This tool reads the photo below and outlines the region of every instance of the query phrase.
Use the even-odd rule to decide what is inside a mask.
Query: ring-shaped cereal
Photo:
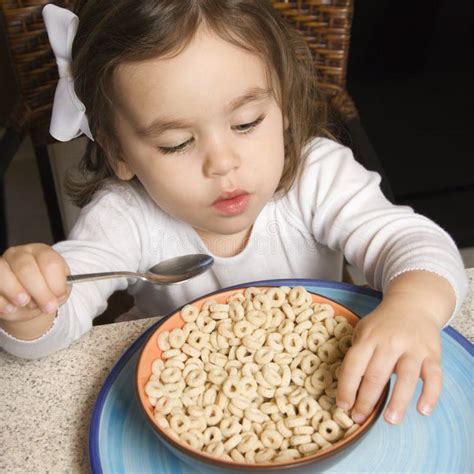
[[[191,333],[190,333],[187,339],[187,343],[192,347],[198,350],[202,350],[206,346],[209,341],[210,337],[209,334],[207,334],[201,331],[195,331]]]
[[[294,322],[288,319],[285,319],[278,328],[278,332],[283,335],[289,334],[293,332],[294,328]]]
[[[286,301],[286,296],[284,292],[279,288],[270,288],[267,292],[266,294],[270,301],[273,308],[280,308]]]
[[[255,337],[252,335],[245,335],[241,340],[243,345],[247,348],[249,352],[255,352],[259,349],[260,349],[262,345],[260,341]]]
[[[314,373],[317,370],[321,363],[321,360],[314,354],[309,354],[305,356],[304,357],[301,362],[301,369],[305,374],[310,375]]]
[[[183,320],[187,323],[195,322],[198,316],[199,312],[198,308],[191,304],[189,304],[184,306],[181,310],[181,316]]]
[[[300,351],[303,347],[303,343],[302,339],[300,335],[295,333],[288,333],[283,336],[283,345],[287,353],[294,354]]]
[[[307,321],[312,323],[310,320],[311,315],[312,317],[313,312],[312,308],[309,307],[302,310],[302,311],[297,314],[296,320],[295,320],[297,324]]]
[[[212,442],[205,447],[205,452],[215,457],[221,457],[224,453],[224,445],[222,441],[218,441],[220,442]]]
[[[266,328],[268,329],[277,328],[281,325],[285,318],[285,316],[281,309],[277,308],[272,308],[267,314]]]
[[[275,429],[265,429],[260,436],[260,440],[266,448],[271,448],[275,450],[279,449],[283,441],[283,437],[281,433]]]
[[[233,302],[237,302],[241,303],[245,300],[245,296],[241,293],[234,293],[227,300],[229,304]]]
[[[341,429],[339,425],[335,421],[331,419],[331,420],[324,421],[320,424],[318,429],[318,433],[322,436],[328,441],[337,441],[341,436]]]
[[[234,324],[234,333],[237,337],[242,338],[246,335],[251,335],[255,331],[256,327],[246,320],[241,320],[243,321],[239,321]]]
[[[157,339],[157,343],[158,347],[161,351],[166,351],[170,349],[171,347],[168,340],[169,336],[169,331],[163,331],[158,335]]]
[[[287,366],[292,362],[294,354],[290,354],[286,352],[281,352],[279,353],[275,353],[273,360],[273,361],[279,365],[283,366]]]
[[[242,438],[240,442],[237,447],[238,451],[243,454],[247,453],[249,451],[253,451],[255,447],[255,445],[258,440],[258,438],[256,434],[252,432],[245,432],[242,436]]]
[[[307,331],[312,328],[312,322],[308,320],[301,322],[294,327],[294,333],[296,333],[300,335],[301,336],[303,332]]]
[[[281,307],[282,310],[288,320],[293,321],[295,320],[296,316],[293,309],[291,305],[287,303],[284,303]]]
[[[254,297],[258,294],[262,293],[262,291],[260,288],[254,287],[249,287],[244,290],[244,295],[247,301],[248,300],[253,300]]]
[[[272,303],[270,299],[266,294],[262,293],[261,294],[257,294],[253,299],[253,304],[255,309],[258,310],[267,311],[271,309],[272,305]]]
[[[272,349],[267,346],[264,346],[255,352],[254,358],[257,363],[262,365],[267,364],[273,360],[274,353]]]
[[[193,388],[198,387],[204,386],[205,383],[207,378],[207,375],[205,371],[201,369],[195,369],[191,371],[190,371],[186,378],[186,383],[188,386]]]
[[[161,372],[165,367],[164,361],[163,360],[158,358],[159,359],[155,359],[152,364],[152,374],[154,374],[159,375]]]
[[[315,399],[311,396],[307,396],[301,400],[298,406],[298,413],[305,418],[312,418],[321,407]]]
[[[325,390],[324,389],[332,384],[333,378],[331,371],[320,367],[312,374],[311,379],[311,384],[316,388]]]
[[[228,452],[234,449],[240,442],[242,438],[243,437],[239,434],[234,434],[234,435],[230,437],[225,441],[224,445],[224,449],[227,453]]]
[[[328,318],[332,318],[334,315],[334,310],[332,306],[326,303],[319,303],[321,304],[317,304],[317,306],[313,308],[314,313],[315,321],[323,321]]]
[[[169,421],[171,429],[173,429],[176,433],[180,434],[188,431],[190,427],[190,421],[188,417],[183,413],[172,414]]]
[[[254,353],[250,352],[245,346],[241,346],[237,348],[236,352],[236,356],[237,360],[238,360],[244,364],[253,362],[254,358]]]
[[[327,339],[322,333],[318,332],[310,332],[307,337],[307,341],[306,341],[308,349],[313,352],[317,352],[318,348],[323,344],[325,343]]]
[[[258,328],[264,325],[267,319],[267,316],[265,312],[261,310],[253,309],[255,310],[248,311],[246,315],[246,319],[255,327]]]
[[[161,379],[164,384],[175,383],[179,381],[181,379],[182,375],[182,371],[177,368],[165,368],[161,373]]]
[[[216,405],[211,405],[206,407],[205,406],[204,413],[205,419],[208,425],[210,426],[214,426],[218,424],[222,420],[223,416],[223,410],[220,406]]]
[[[348,429],[354,424],[354,422],[350,416],[343,410],[340,408],[336,408],[333,414],[333,420],[342,428],[347,430]]]
[[[228,339],[233,338],[235,334],[234,333],[232,326],[232,322],[229,320],[223,320],[225,321],[220,321],[217,325],[217,330],[219,335],[223,336]]]
[[[229,315],[231,319],[235,322],[236,322],[240,321],[244,319],[244,309],[241,303],[236,301],[233,301],[229,303]]]
[[[187,444],[192,448],[198,450],[202,448],[203,444],[202,440],[202,436],[198,437],[196,430],[192,430],[194,431],[193,433],[189,432],[182,433],[180,437],[181,441],[182,441]]]
[[[317,354],[321,361],[331,364],[335,362],[336,360],[341,359],[342,355],[337,346],[327,341],[317,349]]]
[[[338,347],[342,354],[345,354],[349,350],[352,345],[352,335],[346,335],[348,336],[344,336],[339,340],[338,345]]]
[[[241,393],[241,381],[242,380],[237,377],[228,377],[224,382],[222,387],[222,391],[225,395],[227,398],[231,399],[240,395]]]
[[[282,334],[278,333],[279,332],[269,333],[266,339],[266,345],[271,348],[274,352],[282,352],[284,348],[283,344],[282,343],[283,338]]]
[[[235,417],[224,417],[219,424],[219,428],[224,437],[228,438],[240,433],[242,429],[242,426]]]
[[[311,443],[312,440],[311,435],[293,435],[290,439],[291,444],[294,446],[298,446],[306,444]]]
[[[300,286],[301,287],[295,287],[291,289],[288,296],[288,300],[291,305],[295,306],[299,306],[303,305],[306,301],[306,298],[307,292],[305,288]]]

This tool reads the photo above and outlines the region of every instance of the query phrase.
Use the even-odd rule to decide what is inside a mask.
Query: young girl
[[[284,24],[267,0],[98,0],[86,3],[79,11],[80,21],[69,11],[50,5],[43,12],[61,76],[56,95],[51,131],[57,139],[68,140],[85,132],[91,139],[84,161],[88,182],[75,196],[84,207],[68,241],[54,245],[32,244],[9,249],[0,261],[0,345],[9,352],[27,358],[40,357],[67,346],[90,329],[94,317],[104,311],[109,294],[128,285],[125,278],[67,286],[66,274],[121,270],[144,271],[161,260],[188,253],[209,253],[216,259],[212,270],[180,286],[156,287],[136,282],[128,286],[143,317],[165,314],[193,299],[225,286],[262,279],[299,277],[340,280],[344,258],[361,269],[370,285],[385,292],[382,304],[358,324],[353,345],[343,363],[337,397],[338,406],[352,410],[353,418],[361,423],[370,412],[393,371],[398,377],[384,417],[391,423],[400,423],[420,375],[424,383],[417,410],[426,416],[432,412],[441,390],[440,330],[461,305],[467,286],[460,257],[450,237],[434,223],[407,208],[391,205],[379,190],[380,176],[364,169],[352,157],[351,151],[328,138],[318,103],[310,54],[304,42]]]

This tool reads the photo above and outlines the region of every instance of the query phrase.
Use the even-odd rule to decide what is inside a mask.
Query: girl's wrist
[[[26,320],[8,321],[4,320],[0,320],[0,327],[11,336],[17,339],[27,341],[37,339],[46,333],[52,326],[57,315],[57,312],[48,314],[42,313],[37,309],[38,315]]]
[[[429,317],[437,326],[440,330],[444,326],[451,316],[454,310],[456,302],[456,298],[454,290],[449,282],[444,278],[432,272],[421,270],[416,270],[403,273],[394,278],[390,283],[388,288],[384,295],[382,306],[398,311],[408,311],[413,314],[421,314],[425,317]]]

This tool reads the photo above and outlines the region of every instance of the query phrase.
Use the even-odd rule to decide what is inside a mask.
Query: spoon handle
[[[66,277],[67,283],[71,284],[81,282],[102,280],[112,278],[122,277],[146,279],[146,277],[138,273],[126,271],[117,271],[115,272],[89,273],[85,274],[69,275]]]

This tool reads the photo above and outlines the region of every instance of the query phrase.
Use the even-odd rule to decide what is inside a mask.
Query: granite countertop
[[[92,410],[101,386],[114,363],[135,339],[149,327],[156,322],[157,318],[97,326],[70,347],[40,360],[20,360],[0,350],[0,371],[1,375],[0,394],[0,472],[9,474],[31,472],[89,472],[88,451],[88,431]],[[470,280],[469,293],[460,312],[450,324],[474,344],[474,327],[472,323],[474,288],[474,269],[467,269],[467,274]]]

